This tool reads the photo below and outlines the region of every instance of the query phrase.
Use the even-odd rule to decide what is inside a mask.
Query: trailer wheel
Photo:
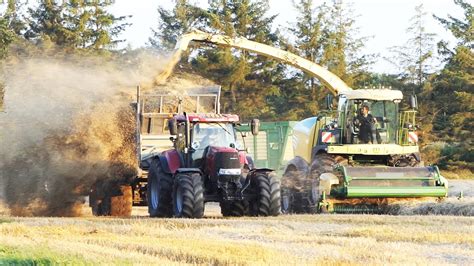
[[[173,202],[174,216],[182,218],[199,218],[203,217],[204,213],[204,204],[203,185],[200,173],[178,173],[175,178],[173,193]]]
[[[280,184],[273,173],[257,173],[252,180],[251,184],[256,195],[256,197],[250,204],[250,214],[256,216],[276,216],[280,214],[281,202],[280,188]]]
[[[91,190],[89,194],[89,205],[90,205],[93,216],[101,216],[105,215],[102,213],[102,200],[99,200],[98,197],[96,187],[94,186]]]
[[[173,212],[172,211],[172,183],[173,179],[171,174],[168,174],[164,172],[158,159],[154,159],[151,164],[148,175],[147,194],[148,210],[150,217],[171,217]]]
[[[127,217],[131,216],[132,210],[133,200],[132,189],[130,185],[124,185],[119,187],[122,195],[110,197],[110,209],[109,214],[110,216],[121,217]]]
[[[245,215],[248,213],[249,205],[247,201],[243,200],[244,201],[224,201],[220,202],[221,212],[221,214],[225,217],[240,217]]]
[[[132,189],[130,185],[123,185],[119,187],[121,195],[119,196],[113,196],[107,195],[96,205],[98,206],[93,206],[93,214],[94,212],[99,216],[127,217],[131,216],[133,202],[132,201]]]

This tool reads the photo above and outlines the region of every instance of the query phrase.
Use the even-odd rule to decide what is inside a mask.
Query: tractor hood
[[[341,95],[347,96],[345,97],[350,100],[355,99],[378,100],[401,100],[403,99],[403,95],[401,91],[397,90],[383,89],[358,89],[360,90],[345,91],[339,95]]]

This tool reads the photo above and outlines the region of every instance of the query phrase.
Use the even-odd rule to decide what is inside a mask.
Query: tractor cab
[[[176,150],[180,152],[187,167],[194,167],[203,168],[205,159],[209,152],[229,153],[235,153],[238,158],[244,157],[238,161],[242,164],[245,162],[245,153],[238,149],[242,146],[237,142],[236,132],[236,128],[239,118],[237,115],[222,114],[185,114],[183,115],[177,115],[169,121],[169,126],[171,134],[176,136],[172,138]]]

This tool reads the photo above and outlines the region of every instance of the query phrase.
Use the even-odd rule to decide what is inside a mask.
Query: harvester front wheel
[[[326,173],[332,173],[337,174],[334,168],[337,165],[345,166],[348,164],[348,160],[341,156],[322,153],[315,156],[310,169],[311,176],[313,181],[312,186],[311,192],[313,204],[317,207],[320,201],[321,201],[319,187],[321,174]],[[323,213],[327,213],[328,211],[327,206],[323,206],[316,211]]]
[[[289,167],[285,172],[282,178],[281,185],[281,209],[282,213],[286,214],[295,213],[304,213],[308,212],[306,207],[308,204],[306,199],[308,190],[306,183],[306,175],[302,172],[293,167]]]
[[[175,178],[173,197],[173,207],[175,216],[181,218],[199,218],[203,217],[204,213],[204,204],[203,185],[200,173],[178,173]]]
[[[281,203],[280,184],[276,177],[273,173],[257,173],[253,179],[251,184],[256,195],[256,197],[250,204],[250,214],[256,216],[276,216],[280,214]]]
[[[171,217],[173,212],[172,211],[172,186],[173,182],[172,175],[164,172],[158,159],[157,159],[152,162],[148,175],[147,193],[148,209],[150,217]]]

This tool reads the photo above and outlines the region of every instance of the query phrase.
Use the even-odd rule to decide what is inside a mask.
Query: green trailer
[[[293,127],[296,123],[296,121],[281,121],[277,122],[261,122],[259,134],[256,137],[250,134],[250,125],[243,125],[238,128],[245,135],[248,137],[243,137],[240,135],[239,139],[240,143],[244,143],[253,159],[256,167],[263,168],[270,168],[275,170],[280,177],[288,161],[294,157],[292,145],[292,141]]]

